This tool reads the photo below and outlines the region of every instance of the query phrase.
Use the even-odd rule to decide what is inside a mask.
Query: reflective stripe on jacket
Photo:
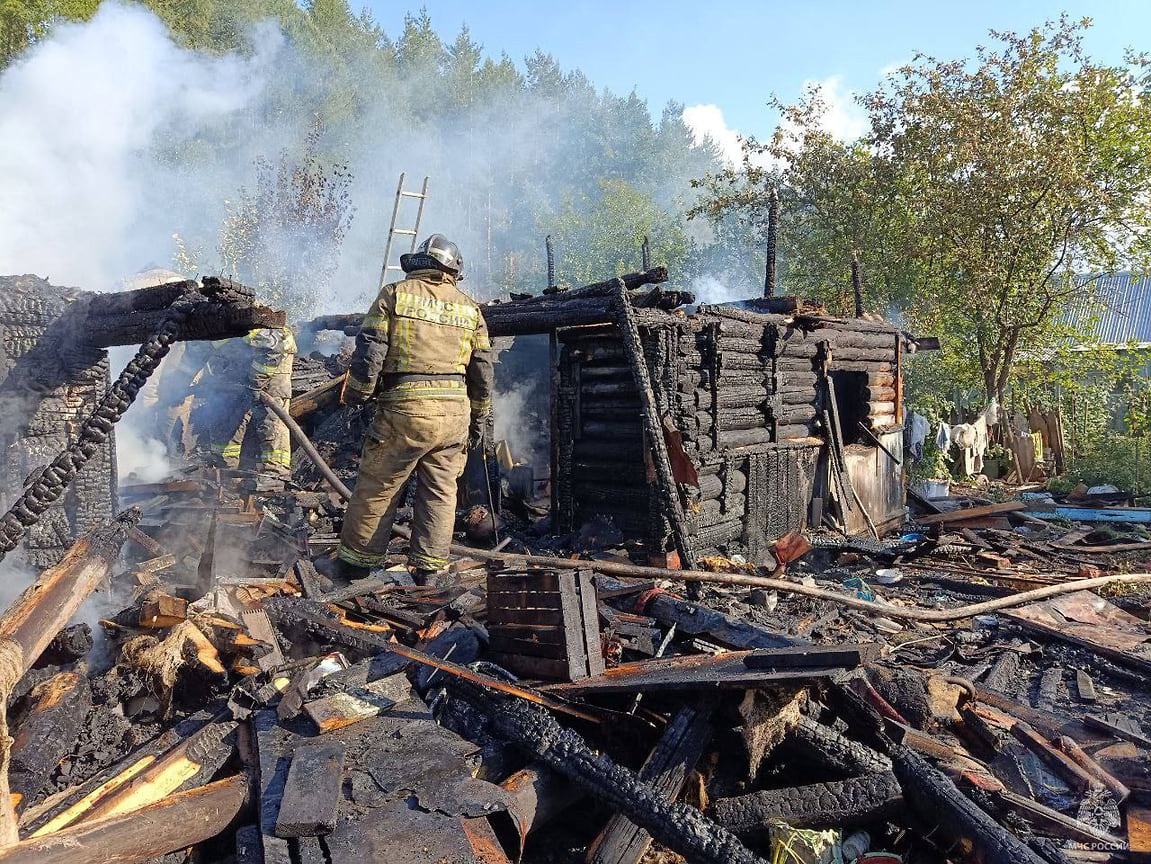
[[[260,328],[251,331],[243,340],[254,350],[251,365],[252,372],[265,375],[284,374],[291,374],[297,348],[294,336],[289,328],[284,327],[276,328]]]
[[[437,270],[414,271],[401,282],[385,285],[369,310],[361,326],[352,360],[348,385],[365,393],[374,393],[382,374],[464,375],[464,382],[413,382],[387,387],[380,397],[383,402],[422,398],[446,399],[469,398],[474,412],[489,409],[494,378],[493,356],[485,322],[477,304],[457,287],[454,277]]]

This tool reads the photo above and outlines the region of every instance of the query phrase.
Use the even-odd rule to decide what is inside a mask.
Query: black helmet
[[[463,267],[463,260],[457,245],[441,234],[432,234],[413,253],[400,255],[400,266],[405,273],[427,269],[437,269],[460,278]]]

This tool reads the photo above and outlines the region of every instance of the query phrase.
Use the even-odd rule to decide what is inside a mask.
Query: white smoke
[[[737,279],[725,279],[709,274],[698,276],[691,284],[690,289],[695,296],[697,304],[707,304],[712,305],[729,303],[748,299],[748,292],[746,284]]]
[[[116,429],[116,451],[119,480],[123,484],[131,484],[158,483],[170,477],[173,468],[164,444],[148,431],[140,428],[139,423],[131,422],[133,415],[130,409],[129,413]]]
[[[178,47],[157,17],[142,8],[107,1],[87,24],[65,24],[0,76],[0,232],[0,273],[32,272],[49,277],[56,283],[107,291],[124,274],[171,261],[173,231],[185,229],[190,214],[178,205],[187,182],[208,183],[207,194],[221,200],[236,178],[183,178],[162,155],[191,150],[198,136],[212,126],[234,118],[251,106],[264,86],[268,69],[283,39],[274,27],[261,28],[252,57],[212,57]]]

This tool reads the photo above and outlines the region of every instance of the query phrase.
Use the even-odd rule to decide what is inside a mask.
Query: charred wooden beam
[[[768,214],[766,261],[764,293],[764,298],[771,298],[775,297],[776,281],[776,259],[779,213],[779,199],[777,190],[773,188],[770,194]]]
[[[665,438],[663,420],[654,394],[638,326],[628,293],[621,284],[612,298],[614,318],[619,329],[621,341],[633,372],[642,408],[641,418],[656,474],[658,499],[664,516],[670,524],[672,537],[681,562],[687,567],[693,566],[694,554],[688,535],[685,516],[677,484],[675,479]]]
[[[638,775],[639,780],[650,785],[668,802],[674,801],[701,757],[712,733],[710,720],[711,710],[707,707],[697,708],[688,706],[681,709],[668,725],[656,746],[649,755]],[[621,814],[615,814],[590,846],[587,857],[588,864],[635,864],[643,858],[652,841],[651,835]]]
[[[630,294],[646,285],[657,285],[667,281],[668,275],[666,267],[659,266],[643,272],[626,274],[610,280],[564,291],[507,303],[490,304],[480,307],[492,337],[551,333],[558,328],[612,323],[615,319],[610,296],[622,286]],[[313,330],[338,330],[350,336],[358,333],[363,314],[321,316],[304,325]],[[671,308],[693,302],[695,297],[685,292],[661,292],[658,302],[662,307]],[[637,305],[645,306],[646,297],[636,296]]]
[[[291,400],[290,413],[293,418],[300,419],[309,416],[313,413],[335,404],[339,401],[344,383],[347,378],[346,374],[332,379]]]
[[[519,838],[521,856],[528,836],[533,830],[546,824],[583,797],[583,793],[563,776],[539,762],[534,762],[504,780],[500,785],[509,795],[506,811]]]
[[[282,838],[325,835],[335,830],[337,811],[341,794],[345,748],[338,744],[319,744],[314,746],[297,748],[293,754],[275,825],[275,836]]]
[[[809,717],[801,716],[799,722],[791,734],[790,739],[802,753],[826,768],[847,776],[889,773],[892,765],[888,758],[865,744],[850,739]]]
[[[72,750],[83,722],[92,704],[92,693],[82,667],[73,671],[62,672],[39,684],[30,692],[31,705],[20,721],[13,738],[11,761],[9,768],[9,785],[18,811],[22,812],[32,798],[42,790],[63,757]]]
[[[132,812],[160,801],[171,795],[207,783],[223,766],[235,749],[237,722],[232,720],[221,720],[207,725],[182,742],[117,789],[97,800],[83,817],[96,819]]]
[[[40,578],[17,598],[0,619],[0,707],[5,706],[14,687],[60,630],[73,616],[87,597],[109,574],[129,531],[140,519],[140,511],[132,509],[76,542],[59,564],[45,571]],[[0,846],[10,845],[18,840],[8,778],[11,741],[8,736],[6,712],[0,712]]]
[[[124,786],[189,736],[193,735],[213,719],[208,712],[199,712],[164,732],[156,739],[133,752],[119,762],[107,768],[52,802],[50,806],[34,808],[35,812],[25,813],[26,821],[23,827],[28,836],[38,837],[60,831],[87,816],[100,801]]]
[[[284,313],[257,304],[253,290],[231,280],[206,277],[201,284],[194,281],[182,281],[153,287],[107,294],[90,294],[65,313],[78,338],[87,345],[103,348],[119,345],[137,345],[147,340],[165,320],[173,303],[187,300],[191,307],[176,336],[177,340],[211,340],[244,335],[251,330],[262,327],[284,326]]]
[[[652,597],[641,613],[654,618],[665,627],[676,626],[679,633],[694,636],[702,636],[723,646],[735,649],[773,648],[807,644],[804,640],[776,633],[739,618],[732,617],[711,609],[703,605],[680,599],[669,594],[660,593]],[[597,576],[597,586],[609,590],[625,587],[623,583],[606,576]]]
[[[912,809],[929,824],[938,825],[941,840],[950,846],[958,856],[981,864],[1043,864],[1043,860],[1032,849],[959,791],[952,781],[925,761],[919,754],[901,746],[892,749],[891,755],[894,772]]]
[[[846,828],[892,817],[902,808],[902,789],[892,773],[878,773],[848,779],[780,789],[758,791],[744,796],[717,800],[709,812],[716,822],[741,837],[762,838],[769,833],[772,821],[781,820],[795,827],[810,828]]]
[[[710,821],[699,811],[681,804],[669,803],[655,789],[643,782],[631,771],[616,764],[605,754],[592,751],[577,733],[560,725],[547,713],[522,701],[495,697],[473,684],[453,678],[452,689],[485,716],[492,731],[571,780],[590,794],[618,810],[671,850],[701,864],[762,864],[761,860],[740,843],[734,835]]]

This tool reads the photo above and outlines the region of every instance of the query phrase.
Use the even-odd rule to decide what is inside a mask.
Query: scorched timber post
[[[9,790],[8,770],[11,742],[7,729],[6,706],[12,690],[63,626],[72,618],[87,597],[108,575],[130,531],[140,519],[140,511],[133,509],[122,514],[110,523],[76,542],[59,564],[45,571],[35,583],[24,591],[0,618],[0,791],[0,848],[18,842],[17,822]]]

